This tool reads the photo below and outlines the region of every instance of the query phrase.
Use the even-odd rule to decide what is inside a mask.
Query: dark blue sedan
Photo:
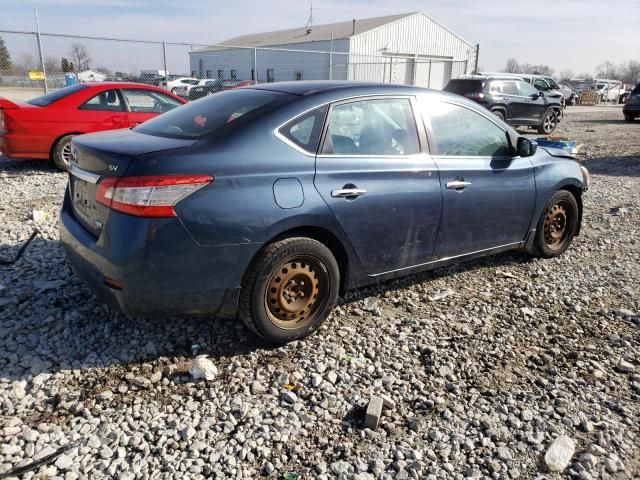
[[[521,248],[536,256],[551,257],[563,254],[581,228],[582,195],[588,186],[588,172],[563,152],[536,146],[477,104],[455,95],[407,86],[332,82],[271,83],[219,93],[173,110],[136,128],[75,137],[70,176],[60,220],[61,238],[75,271],[110,305],[132,315],[205,315],[240,318],[253,332],[277,344],[303,337],[316,330],[327,317],[338,296],[346,290],[475,257]]]

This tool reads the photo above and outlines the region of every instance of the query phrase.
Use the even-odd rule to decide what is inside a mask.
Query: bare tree
[[[87,48],[84,44],[78,43],[73,43],[71,47],[69,54],[72,62],[75,66],[78,72],[89,69],[92,59],[89,52]]]
[[[34,58],[30,53],[25,52],[21,52],[18,56],[18,60],[13,63],[14,70],[17,75],[25,75],[31,70],[35,70],[39,67]]]
[[[516,58],[511,58],[507,60],[505,67],[503,71],[506,73],[520,73],[520,66]]]
[[[631,84],[640,83],[640,62],[634,60],[630,60],[622,64],[619,68],[620,79],[623,83],[627,83]]]
[[[570,80],[575,77],[574,76],[573,71],[567,69],[559,72],[558,76],[560,81],[562,82],[566,82]]]
[[[617,79],[618,75],[618,70],[616,66],[611,61],[606,61],[596,67],[596,77],[607,79]]]

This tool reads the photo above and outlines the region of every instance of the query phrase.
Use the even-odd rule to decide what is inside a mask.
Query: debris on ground
[[[189,373],[195,380],[202,379],[209,380],[213,380],[218,373],[217,368],[214,363],[210,360],[206,354],[202,354],[204,355],[199,355],[193,360],[191,368],[189,369]]]
[[[575,451],[575,443],[568,435],[559,435],[552,443],[549,447],[545,455],[545,462],[549,470],[553,472],[561,472],[568,466]]]
[[[374,430],[377,428],[382,414],[383,404],[384,406],[384,400],[380,397],[376,395],[372,395],[370,399],[366,411],[365,416],[364,427]]]

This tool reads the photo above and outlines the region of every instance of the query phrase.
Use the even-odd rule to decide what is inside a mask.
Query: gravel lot
[[[0,257],[11,258],[36,225],[41,232],[15,265],[0,267],[0,475],[65,448],[63,453],[20,478],[286,478],[395,479],[420,478],[558,478],[545,464],[545,454],[554,440],[563,433],[575,443],[575,452],[561,477],[638,479],[640,469],[640,122],[624,124],[620,108],[570,108],[558,131],[585,144],[586,164],[594,176],[586,201],[583,232],[563,258],[535,261],[517,252],[463,264],[349,294],[323,329],[307,340],[276,349],[265,348],[239,323],[216,320],[127,318],[104,307],[73,274],[57,241],[56,217],[67,178],[44,163],[0,161]],[[207,353],[217,368],[215,379],[194,381],[188,371],[194,356]],[[378,429],[364,429],[365,410],[372,395],[387,397]],[[46,212],[35,222],[33,209]]]

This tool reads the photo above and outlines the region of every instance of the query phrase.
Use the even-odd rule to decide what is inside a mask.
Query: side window
[[[490,93],[495,94],[499,93],[503,93],[503,86],[502,82],[496,81],[492,81],[490,84]]]
[[[534,86],[537,90],[541,91],[545,91],[549,90],[549,87],[547,83],[542,79],[536,79],[534,82]]]
[[[101,92],[93,97],[80,106],[80,109],[85,110],[108,111],[124,111],[125,109],[120,97],[115,90],[107,90],[109,91]]]
[[[325,141],[323,147],[323,153],[328,154],[392,155],[407,155],[419,153],[420,149],[417,130],[410,100],[406,98],[392,98],[365,100],[336,105],[331,109]]]
[[[529,84],[524,82],[517,82],[518,89],[519,91],[521,96],[525,96],[529,97],[534,94],[538,94],[538,90]]]
[[[430,119],[437,155],[452,156],[510,156],[510,150],[505,131],[480,114],[472,110],[458,105],[442,102],[428,104],[424,114]]]
[[[512,81],[507,81],[509,82],[503,82],[502,93],[508,95],[519,95],[518,87],[517,87],[516,83]]]
[[[129,89],[123,89],[122,92],[131,112],[146,113],[164,113],[182,104],[179,101],[168,95],[162,93],[149,90]]]
[[[279,133],[293,143],[310,153],[316,153],[318,146],[324,121],[328,107],[323,106],[294,119],[279,129]]]

